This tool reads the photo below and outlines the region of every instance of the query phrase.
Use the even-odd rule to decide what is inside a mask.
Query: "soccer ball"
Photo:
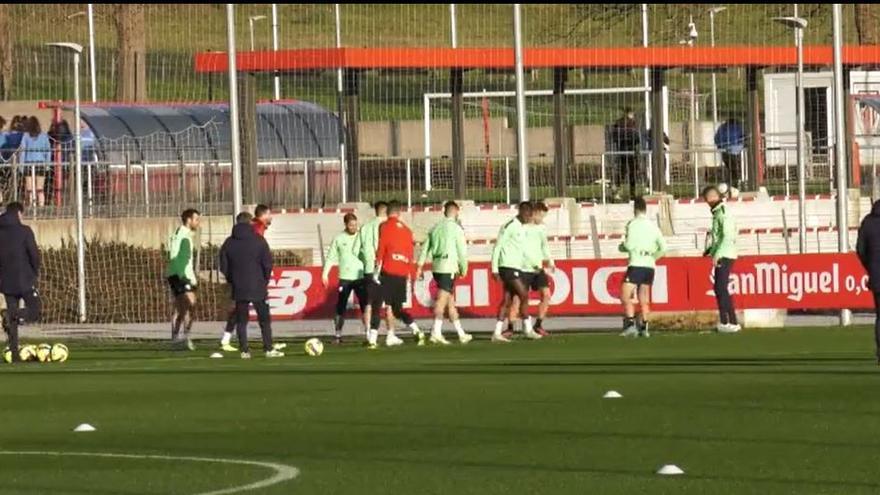
[[[304,349],[306,354],[310,356],[315,357],[320,356],[323,352],[324,345],[319,339],[315,338],[311,338],[306,341],[304,345]]]
[[[730,187],[729,192],[729,196],[731,199],[735,199],[739,197],[739,195],[740,191],[735,187]]]
[[[39,362],[43,363],[51,361],[51,356],[52,346],[46,343],[42,343],[37,346],[36,351],[36,358]]]
[[[5,347],[3,355],[3,359],[5,363],[11,363],[12,361],[12,353],[10,347]]]
[[[37,350],[36,346],[32,345],[25,345],[20,348],[19,354],[22,362],[35,361],[37,360]]]
[[[722,182],[717,185],[716,188],[721,195],[723,196],[727,195],[728,191],[729,191],[729,187],[727,183]]]
[[[50,355],[53,362],[64,362],[68,359],[69,351],[66,345],[60,343],[56,343],[56,344],[52,346]]]

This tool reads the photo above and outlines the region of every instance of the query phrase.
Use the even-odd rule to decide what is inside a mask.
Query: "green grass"
[[[291,464],[302,470],[299,478],[252,494],[333,494],[680,493],[876,493],[880,487],[875,461],[879,453],[880,373],[872,357],[872,337],[866,327],[848,330],[800,329],[749,332],[736,336],[660,334],[649,340],[625,341],[615,336],[559,336],[537,343],[518,342],[504,346],[478,342],[466,347],[366,351],[355,346],[331,347],[318,360],[297,355],[279,360],[208,360],[205,350],[192,355],[169,353],[152,344],[93,347],[71,342],[72,359],[66,364],[8,366],[0,369],[2,451],[98,452],[234,458]],[[148,460],[0,455],[4,475],[0,493],[107,494],[199,493],[252,482],[272,474],[263,468]],[[666,462],[682,466],[686,476],[663,480],[652,472]],[[70,429],[85,421],[97,426],[97,433],[73,434]],[[619,390],[625,398],[611,401],[600,398],[609,389]]]

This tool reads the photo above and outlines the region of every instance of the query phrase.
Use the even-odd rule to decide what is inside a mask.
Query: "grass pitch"
[[[648,340],[626,340],[610,335],[566,335],[542,341],[495,345],[479,340],[465,347],[383,349],[372,353],[355,346],[330,347],[320,359],[296,355],[277,360],[208,359],[207,342],[196,354],[173,353],[149,344],[95,347],[71,341],[71,360],[63,364],[1,367],[0,494],[325,494],[700,493],[877,493],[880,488],[876,459],[880,456],[880,372],[873,358],[871,332],[865,328],[850,329],[794,329],[734,335],[658,334]],[[253,491],[227,491],[272,477],[274,471],[263,466],[185,461],[180,456],[278,463],[299,468],[299,477]],[[168,456],[176,458],[71,457],[73,452]],[[662,464],[682,466],[685,476],[665,478],[653,474]],[[74,426],[87,421],[98,428],[94,433],[71,433]],[[604,400],[602,394],[612,389],[624,394],[622,399]],[[7,453],[21,451],[58,453],[54,455]]]

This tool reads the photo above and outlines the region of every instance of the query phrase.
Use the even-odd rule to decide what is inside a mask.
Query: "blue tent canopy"
[[[133,162],[228,161],[230,154],[230,129],[228,104],[179,104],[133,105],[117,104],[110,105],[82,106],[82,117],[95,135],[95,151],[101,161],[123,161],[127,158]],[[262,161],[337,157],[340,125],[336,115],[315,104],[296,101],[257,103],[257,157]]]

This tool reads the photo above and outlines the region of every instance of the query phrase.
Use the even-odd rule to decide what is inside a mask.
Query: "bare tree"
[[[855,23],[859,45],[875,45],[880,44],[880,5],[869,3],[862,3],[860,4],[855,4]]]
[[[9,26],[9,4],[0,3],[0,98],[5,101],[9,99],[13,82],[12,83],[13,71],[13,44]]]
[[[117,35],[117,54],[118,72],[116,84],[116,100],[121,101],[145,101],[147,97],[146,62],[145,4],[114,4],[114,19]]]

